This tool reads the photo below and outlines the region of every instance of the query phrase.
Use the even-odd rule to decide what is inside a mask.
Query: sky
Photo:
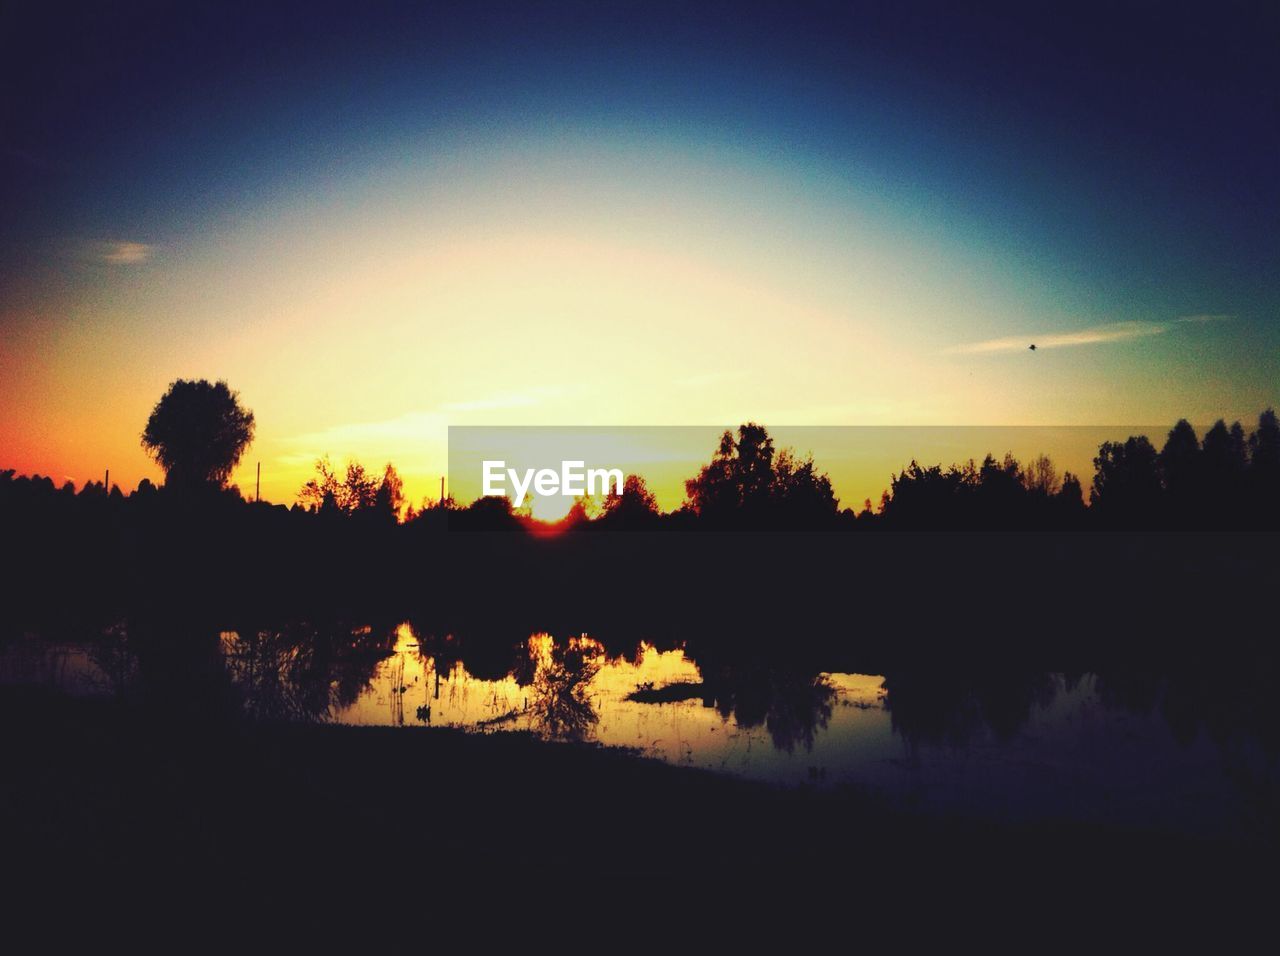
[[[437,493],[449,425],[1012,425],[1067,426],[1249,419],[1280,400],[1280,66],[1280,17],[1265,5],[1011,5],[659,3],[270,5],[126,3],[5,5],[0,24],[0,466],[81,482],[110,473],[126,489],[160,472],[138,444],[149,410],[174,378],[226,379],[257,416],[257,438],[233,479],[248,491],[261,461],[264,497],[290,503],[319,455],[398,465],[414,501]],[[836,485],[848,505],[877,495],[889,476],[863,473]]]

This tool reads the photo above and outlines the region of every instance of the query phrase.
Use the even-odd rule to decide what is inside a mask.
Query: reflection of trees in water
[[[477,640],[449,632],[433,633],[423,624],[411,619],[406,625],[417,644],[416,656],[423,666],[424,675],[429,673],[428,702],[417,709],[417,719],[425,723],[431,723],[433,703],[440,700],[442,684],[468,678],[483,681],[502,681],[518,672],[528,661],[524,643],[498,637]]]
[[[1172,669],[1161,674],[1124,671],[1103,671],[1096,676],[1095,691],[1105,706],[1144,716],[1159,714],[1176,740],[1186,748],[1203,733],[1214,746],[1222,760],[1223,770],[1243,799],[1243,810],[1254,817],[1254,822],[1274,834],[1280,834],[1280,698],[1274,691],[1280,680],[1280,662],[1273,653],[1242,661],[1231,658],[1198,661],[1197,666]]]
[[[361,697],[397,646],[397,621],[384,621],[360,627],[334,622],[242,627],[219,640],[215,628],[172,619],[146,618],[94,631],[87,646],[102,688],[113,694],[127,693],[175,720],[243,712],[264,720],[326,720]],[[1161,718],[1178,741],[1188,745],[1203,732],[1240,776],[1266,799],[1275,800],[1280,736],[1280,663],[1271,652],[1198,661],[1177,667],[1108,669],[1084,681],[1081,691],[1093,690],[1101,706]],[[640,643],[632,638],[612,644],[585,637],[554,640],[547,635],[513,638],[511,628],[439,637],[410,625],[419,643],[418,653],[440,676],[459,664],[477,680],[513,680],[528,691],[528,715],[538,730],[554,736],[586,736],[598,721],[590,686],[605,661],[637,659]],[[1016,736],[1037,708],[1050,705],[1060,691],[1071,691],[1083,677],[1003,668],[888,668],[884,699],[894,730],[910,742],[962,745],[984,733],[1004,741]],[[747,653],[727,650],[726,643],[701,638],[685,652],[703,675],[703,702],[742,727],[764,726],[780,750],[809,749],[831,719],[837,692],[821,674],[819,658],[800,660],[781,643]]]
[[[275,629],[250,628],[222,634],[222,646],[228,674],[243,703],[244,711],[254,719],[322,721],[330,719],[334,711],[353,704],[372,681],[380,663],[392,654],[396,640],[396,625],[385,623],[355,627],[349,625],[296,622]]]
[[[788,666],[783,662],[720,660],[705,657],[697,662],[703,677],[704,704],[714,707],[723,718],[731,718],[741,727],[765,726],[775,747],[791,753],[799,743],[807,751],[811,750],[817,732],[826,728],[832,716],[836,690],[827,677],[814,671]]]
[[[238,701],[223,660],[218,632],[203,622],[167,616],[141,616],[128,623],[128,647],[136,656],[138,697],[151,712],[172,722],[221,720],[234,716],[238,711]]]
[[[1233,667],[1230,661],[1205,662],[1200,666],[1166,670],[1120,669],[1099,673],[1090,677],[993,669],[981,672],[926,670],[891,671],[885,678],[886,702],[894,728],[912,747],[923,743],[962,746],[988,732],[998,740],[1009,741],[1024,727],[1035,709],[1050,706],[1060,691],[1092,690],[1102,709],[1159,719],[1182,746],[1190,746],[1202,731],[1222,758],[1223,768],[1259,815],[1276,824],[1280,819],[1280,700],[1272,691],[1280,677],[1274,661],[1252,660],[1247,667]]]
[[[893,671],[884,677],[885,705],[891,716],[892,728],[914,746],[921,743],[962,745],[989,730],[999,740],[1012,740],[1030,718],[1033,708],[1051,705],[1061,685],[1056,676],[1045,672],[1017,672],[994,670],[974,672],[930,669]]]
[[[1197,661],[1196,666],[1168,670],[1162,673],[1106,670],[1096,675],[1095,690],[1102,704],[1138,715],[1159,714],[1179,742],[1189,746],[1202,730],[1215,744],[1225,748],[1242,738],[1253,738],[1273,761],[1280,753],[1280,699],[1274,691],[1280,684],[1280,660],[1267,658],[1238,661],[1233,659]]]
[[[419,658],[424,664],[431,663],[437,676],[452,673],[456,664],[462,664],[469,675],[478,680],[496,681],[506,679],[520,664],[525,655],[525,634],[513,640],[508,633],[462,633],[432,630],[428,624],[411,618],[407,623],[410,632],[417,641]]]
[[[584,635],[560,640],[542,632],[518,643],[507,639],[485,641],[483,637],[419,634],[420,655],[431,662],[437,675],[449,673],[459,662],[475,680],[511,680],[530,691],[528,713],[537,729],[552,736],[581,737],[600,720],[590,695],[590,685],[604,663],[619,661],[637,665],[645,643],[633,636],[612,645]],[[837,692],[828,679],[814,670],[784,666],[781,662],[724,660],[699,663],[686,648],[690,660],[699,665],[703,678],[704,702],[743,727],[765,726],[775,746],[791,752],[798,744],[811,750],[816,733],[829,725]]]
[[[836,690],[824,675],[807,676],[783,673],[773,684],[772,704],[765,718],[766,727],[776,748],[792,752],[797,743],[802,743],[806,752],[812,749],[816,731],[827,728],[832,714]]]
[[[530,714],[536,727],[551,736],[579,738],[592,728],[599,719],[589,695],[589,686],[599,670],[604,658],[604,650],[600,644],[586,637],[572,638],[564,642],[557,642],[545,635],[530,638],[528,658],[535,668],[531,684]]]
[[[117,698],[123,698],[131,690],[137,679],[139,668],[137,656],[130,643],[127,628],[122,621],[105,627],[89,644],[88,657],[94,668],[89,680],[99,690]]]
[[[584,635],[558,640],[543,632],[518,640],[482,634],[458,635],[450,633],[439,635],[417,630],[411,622],[409,626],[417,638],[419,658],[433,670],[436,686],[431,695],[439,699],[439,681],[461,667],[471,679],[485,682],[511,680],[519,687],[528,689],[527,713],[536,729],[551,736],[577,738],[586,734],[600,719],[590,698],[590,684],[609,655],[602,644]],[[501,716],[501,720],[511,719],[517,712]]]

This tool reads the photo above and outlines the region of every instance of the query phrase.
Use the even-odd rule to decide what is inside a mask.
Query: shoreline
[[[1230,842],[1088,824],[1014,824],[917,815],[852,788],[787,788],[670,764],[618,748],[543,741],[525,733],[477,734],[442,728],[390,728],[184,720],[157,726],[139,709],[23,688],[0,689],[0,718],[17,731],[8,755],[9,781],[1,801],[14,864],[39,870],[50,861],[79,870],[199,871],[206,874],[245,866],[286,867],[303,877],[312,865],[349,865],[384,852],[379,827],[393,824],[401,857],[385,861],[399,873],[410,858],[427,872],[444,859],[453,873],[487,872],[497,859],[559,873],[589,872],[609,876],[658,876],[676,861],[715,859],[725,866],[774,866],[818,877],[857,881],[848,860],[876,860],[876,873],[928,871],[935,878],[974,858],[1050,880],[1089,872],[1092,879],[1200,880],[1227,877],[1272,857],[1278,841]]]

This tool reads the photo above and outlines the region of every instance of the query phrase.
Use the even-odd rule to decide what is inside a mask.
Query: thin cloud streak
[[[291,445],[312,448],[352,448],[373,442],[390,445],[443,439],[450,423],[457,424],[456,416],[472,413],[528,408],[542,404],[548,400],[583,391],[579,386],[547,386],[520,392],[503,393],[471,400],[443,404],[436,409],[410,412],[387,419],[337,424],[318,431],[291,436],[284,440]]]
[[[1179,317],[1176,322],[1182,324],[1202,324],[1234,320],[1235,316],[1227,314],[1194,314]]]
[[[124,266],[139,265],[148,261],[151,257],[154,250],[153,246],[143,243],[131,241],[113,241],[97,244],[97,257],[109,265]]]
[[[1230,320],[1233,316],[1204,314],[1180,317],[1172,322],[1163,323],[1136,321],[1114,323],[1071,332],[1011,336],[954,346],[944,350],[948,354],[994,354],[1026,351],[1034,344],[1037,351],[1047,349],[1117,343],[1166,334],[1179,324],[1198,324]]]
[[[412,412],[395,418],[382,420],[339,424],[317,431],[291,436],[284,440],[292,445],[328,450],[334,448],[348,449],[371,442],[377,442],[390,445],[425,441],[442,436],[447,428],[447,418],[438,412]]]
[[[446,403],[440,408],[445,412],[476,412],[524,408],[541,404],[548,400],[565,396],[577,390],[562,386],[545,386],[521,392],[510,392],[469,400]]]
[[[738,371],[731,372],[719,371],[704,372],[676,379],[672,382],[673,386],[681,388],[700,389],[708,388],[747,378],[746,373]]]

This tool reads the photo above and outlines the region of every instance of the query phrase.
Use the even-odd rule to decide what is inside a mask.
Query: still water
[[[408,623],[321,635],[305,627],[217,634],[207,655],[233,705],[255,719],[320,721],[352,725],[453,727],[479,733],[522,731],[549,738],[628,748],[663,761],[787,785],[857,787],[927,812],[1021,821],[1080,820],[1222,835],[1244,835],[1273,826],[1280,778],[1275,751],[1251,728],[1214,723],[1211,691],[1205,687],[1195,714],[1196,695],[1141,676],[1043,673],[959,675],[926,671],[887,675],[802,671],[760,664],[745,667],[694,658],[686,647],[659,648],[644,641],[618,652],[585,635],[556,640],[545,633],[469,656],[452,638],[420,637]],[[77,695],[128,695],[154,674],[121,627],[86,641],[47,641],[30,634],[0,646],[0,683],[43,683]],[[160,679],[196,680],[183,670]]]

